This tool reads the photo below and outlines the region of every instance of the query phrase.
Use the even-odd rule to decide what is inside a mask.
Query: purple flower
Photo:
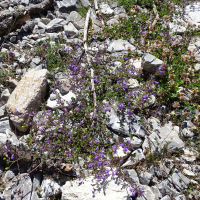
[[[164,71],[160,71],[160,74],[164,75]]]
[[[141,33],[143,31],[141,30],[138,32]]]
[[[143,99],[148,99],[148,95],[146,95],[141,98]]]
[[[127,152],[128,150],[126,146],[125,148],[124,146],[123,151]]]
[[[104,146],[101,150],[102,153],[105,149]]]
[[[98,150],[100,148],[98,147],[94,150]]]
[[[102,179],[105,179],[104,175],[102,175]]]
[[[108,164],[109,163],[105,162],[104,161],[103,166],[108,165]]]
[[[149,91],[151,91],[152,90],[150,86],[148,90]]]
[[[56,147],[54,146],[50,147],[53,149]]]
[[[94,141],[98,144],[100,142],[97,140]]]
[[[80,101],[78,104],[79,108],[82,104]]]
[[[135,190],[132,194],[133,198],[136,194],[136,191]]]
[[[161,116],[163,115],[158,111],[158,115]]]
[[[104,155],[104,154],[100,154],[100,155],[103,159]]]
[[[83,139],[87,137],[85,136],[83,136]]]
[[[77,126],[79,124],[75,123],[74,122],[74,126]]]
[[[109,170],[107,170],[105,172],[107,176],[109,174]]]
[[[130,140],[128,140],[127,143],[130,144],[131,144]]]
[[[90,140],[89,145],[92,145],[92,141],[91,142]]]
[[[81,126],[83,123],[83,119],[80,123]]]
[[[102,164],[102,162],[98,162],[97,165],[99,168]]]
[[[130,192],[133,192],[134,190],[134,188],[130,188]]]
[[[122,103],[118,106],[120,109],[124,109],[124,105]]]
[[[156,84],[159,84],[159,82],[155,81]]]
[[[120,81],[120,80],[116,82],[118,83],[122,82]]]
[[[93,163],[91,163],[87,166],[90,167],[91,167],[95,164]]]
[[[14,159],[14,155],[12,153],[11,158],[12,161]]]
[[[101,174],[100,172],[97,177],[97,179],[99,179]]]
[[[69,139],[68,142],[69,144],[71,141],[71,139]]]

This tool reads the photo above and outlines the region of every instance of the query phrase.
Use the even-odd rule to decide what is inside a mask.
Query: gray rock
[[[174,165],[172,161],[173,160],[166,160],[162,162],[161,162],[159,166],[161,171],[163,177],[164,176],[165,177],[169,175],[170,172]]]
[[[24,5],[28,5],[29,4],[29,0],[21,0],[21,3]]]
[[[66,34],[66,35],[72,37],[70,36],[74,36],[78,34],[78,31],[74,25],[70,22],[69,24],[64,26],[64,30]]]
[[[107,111],[106,116],[108,117],[106,121],[106,125],[114,131],[114,132],[121,133],[126,136],[134,135],[138,135],[142,137],[146,136],[145,135],[145,133],[141,126],[139,125],[138,120],[141,118],[137,116],[133,114],[134,115],[129,115],[125,114],[125,115],[123,118],[119,119],[119,117],[117,115],[117,110],[112,107]],[[123,124],[123,127],[120,127],[120,123]]]
[[[7,105],[4,105],[0,107],[0,117],[3,117],[5,114],[6,108],[5,110],[6,106]]]
[[[119,24],[119,21],[117,19],[113,18],[109,20],[106,22],[107,27],[108,26],[114,24]]]
[[[167,195],[165,196],[160,200],[171,200],[170,196],[169,195]]]
[[[110,15],[114,13],[114,10],[110,8],[110,6],[109,5],[105,3],[101,3],[99,6],[99,9],[102,14],[106,14]]]
[[[0,170],[0,176],[3,174],[4,170],[4,169],[1,165]]]
[[[154,131],[157,130],[161,128],[160,120],[156,119],[158,118],[150,117],[152,118],[148,118],[147,120],[150,130],[151,128],[153,132]]]
[[[131,51],[134,51],[135,49],[135,47],[127,41],[126,40],[118,39],[119,40],[114,40],[110,45],[107,50],[108,52],[112,52],[113,49],[113,52],[117,52],[126,51],[130,48]]]
[[[153,200],[157,200],[158,199],[152,190],[151,187],[150,187],[146,185],[139,185],[141,186],[139,187],[144,189],[144,195],[141,197],[136,197],[136,200],[144,200],[148,199],[151,200],[149,199]]]
[[[116,7],[114,10],[114,14],[117,15],[121,14],[122,13],[126,13],[125,8],[124,10],[123,6],[119,6],[121,7]]]
[[[87,0],[81,0],[82,5],[85,7],[91,6],[91,3]]]
[[[78,30],[80,29],[84,29],[85,24],[85,20],[78,12],[74,11],[70,12],[70,15],[67,17],[66,22],[68,23],[65,24],[68,24],[70,22],[72,22],[74,25]]]
[[[46,30],[48,33],[52,33],[62,29],[67,23],[64,19],[54,18],[56,19],[54,19],[49,23],[46,25]]]
[[[145,159],[145,155],[143,153],[142,149],[138,149],[132,152],[132,155],[136,154],[134,155],[136,155],[133,159],[132,161],[131,158],[133,157],[129,157],[127,161],[122,165],[122,167],[129,166],[134,164],[138,161]]]
[[[54,181],[53,181],[49,179],[43,179],[41,186],[42,191],[41,192],[42,197],[46,197],[44,198],[49,197],[55,195],[57,195],[61,193],[61,188],[59,184]]]
[[[150,182],[153,177],[150,173],[143,171],[142,170],[139,176],[140,183],[144,185],[149,185]]]
[[[40,172],[34,172],[33,179],[33,191],[35,191],[39,189],[42,179],[42,173]]]
[[[8,89],[7,89],[3,90],[3,91],[1,95],[1,99],[5,101],[7,101],[10,95],[10,93]]]
[[[6,144],[7,140],[7,138],[6,134],[2,133],[0,133],[0,146],[2,146],[2,147]]]
[[[16,181],[10,182],[5,189],[3,193],[3,197],[7,198],[5,199],[10,199],[12,195],[16,199],[21,199],[22,195],[23,196],[23,200],[30,200],[31,198],[32,186],[32,182],[30,177],[31,176],[22,174],[21,173],[22,177]]]
[[[171,177],[177,190],[180,191],[183,189],[189,188],[188,187],[189,182],[190,184],[190,179],[189,179],[181,173],[176,169],[175,170]]]
[[[194,134],[190,129],[194,127],[193,123],[189,120],[190,121],[183,121],[181,127],[182,125],[182,130],[181,134],[186,137],[193,137],[194,135]]]
[[[160,183],[156,185],[156,186],[159,190],[162,195],[163,196],[168,195],[171,197],[169,198],[174,198],[179,195],[179,192],[176,192],[178,191],[174,189],[174,188],[168,179],[167,179],[165,180],[164,180]]]
[[[3,178],[4,183],[5,182],[7,182],[11,181],[11,178],[12,180],[15,176],[14,172],[10,170],[8,170],[5,174]]]
[[[42,200],[44,198],[39,198],[37,192],[33,191],[32,194],[31,199],[29,200]]]
[[[186,199],[185,195],[180,195],[176,197],[175,196],[175,200],[186,200]]]
[[[153,133],[149,136],[151,149],[152,152],[157,151],[159,152],[164,146],[167,142],[168,144],[167,149],[172,150],[176,148],[180,149],[184,147],[185,145],[185,143],[180,139],[178,134],[179,132],[178,127],[172,127],[171,123],[170,123],[168,124],[167,124],[163,127],[162,127],[158,130],[155,132],[151,132]]]
[[[89,177],[84,180],[80,181],[78,180],[72,181],[68,181],[63,185],[61,189],[62,191],[62,195],[61,200],[66,200],[64,199],[72,200],[76,199],[83,200],[93,200],[106,199],[131,200],[130,184],[126,183],[125,183],[120,179],[114,176],[112,180],[110,175],[106,180],[101,179],[103,178],[101,174],[100,179],[97,179],[92,176]],[[92,181],[93,177],[95,179]]]
[[[143,70],[149,73],[153,74],[157,71],[158,67],[162,65],[163,63],[163,61],[159,59],[158,59],[154,56],[150,54],[146,53],[148,54],[144,54],[142,57],[142,66]]]
[[[54,16],[50,10],[47,11],[47,16],[46,17],[52,20],[53,19],[55,18],[55,14]]]
[[[123,170],[124,174],[128,175],[132,180],[134,182],[139,183],[139,179],[137,173],[134,169],[125,169]]]
[[[162,195],[159,190],[156,186],[152,186],[151,189],[154,194],[156,198],[157,199],[163,198],[162,197]]]
[[[197,159],[198,153],[198,152],[192,149],[191,150],[187,148],[183,148],[183,150],[184,154],[180,156],[182,157],[180,158],[182,158],[188,163],[192,163]]]
[[[11,38],[10,36],[10,42],[15,43],[16,41],[16,36],[12,36]]]
[[[56,4],[60,12],[65,13],[66,13],[70,10],[72,10],[76,8],[77,4],[78,1],[76,0],[63,0],[59,1],[55,1]]]
[[[133,148],[137,148],[141,147],[142,143],[142,140],[138,138],[133,136],[132,139],[130,137],[124,138],[124,142],[126,142],[130,141],[132,149]]]
[[[76,100],[76,95],[71,91],[70,91],[66,94],[61,94],[59,90],[57,88],[56,90],[56,100],[55,98],[55,96],[51,96],[47,101],[47,103],[46,107],[49,108],[54,109],[59,108],[61,107],[61,103],[60,104],[57,100],[58,99],[57,97],[60,97],[61,98],[61,102],[63,102],[64,103],[64,107],[69,107],[71,105],[72,101],[71,97],[72,98],[75,98]],[[52,98],[55,99],[55,100],[51,100]]]
[[[5,135],[6,131],[6,130],[10,130],[10,127],[9,120],[4,120],[6,121],[0,121],[0,133],[4,133]]]

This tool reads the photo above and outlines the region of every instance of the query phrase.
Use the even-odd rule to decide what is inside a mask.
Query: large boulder
[[[8,100],[7,104],[6,109],[10,116],[10,118],[13,123],[19,131],[26,132],[28,128],[29,127],[22,127],[26,119],[27,114],[23,117],[19,117],[19,115],[25,114],[25,113],[30,111],[31,110],[36,110],[39,108],[40,104],[45,96],[46,92],[48,74],[49,74],[47,70],[45,69],[38,71],[34,69],[30,69],[24,76],[20,81],[15,89],[11,94]]]
[[[130,184],[124,182],[120,179],[115,177],[110,176],[107,180],[101,180],[102,176],[100,176],[100,180],[96,179],[92,176],[89,177],[85,180],[80,182],[79,180],[72,181],[68,181],[61,187],[62,193],[62,195],[61,200],[73,200],[77,199],[82,200],[97,200],[101,199],[114,200],[116,199],[121,200],[129,200],[131,199]]]

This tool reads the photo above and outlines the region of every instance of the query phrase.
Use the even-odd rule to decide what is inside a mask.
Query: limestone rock
[[[48,75],[48,71],[45,69],[38,71],[34,69],[30,69],[24,76],[20,81],[15,89],[10,96],[8,100],[6,108],[8,113],[10,114],[11,119],[13,123],[17,128],[19,130],[23,132],[24,132],[29,128],[25,127],[22,127],[25,121],[25,117],[23,118],[19,118],[19,114],[24,114],[29,111],[34,109],[38,109],[46,93],[47,81]],[[13,115],[17,110],[18,114],[17,115]]]

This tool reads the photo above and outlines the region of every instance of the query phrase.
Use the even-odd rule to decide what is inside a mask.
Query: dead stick
[[[102,28],[103,26],[104,28],[104,23],[102,18],[101,20],[100,14],[98,8],[97,0],[94,0],[95,11],[97,16],[101,21]]]
[[[89,7],[86,17],[86,20],[84,30],[84,37],[83,39],[85,52],[86,54],[87,61],[91,70],[91,82],[93,95],[94,105],[94,109],[93,116],[96,115],[96,105],[97,107],[96,98],[96,93],[94,83],[94,71],[91,64],[90,59],[90,58],[87,53],[88,49],[86,41],[87,37],[88,26],[89,22],[90,13],[91,11]]]
[[[160,20],[157,9],[156,8],[155,3],[153,6],[154,15],[155,13],[156,17],[153,22],[152,25],[152,27],[153,29],[156,24],[158,20]],[[152,31],[148,32],[151,33],[152,33]]]

